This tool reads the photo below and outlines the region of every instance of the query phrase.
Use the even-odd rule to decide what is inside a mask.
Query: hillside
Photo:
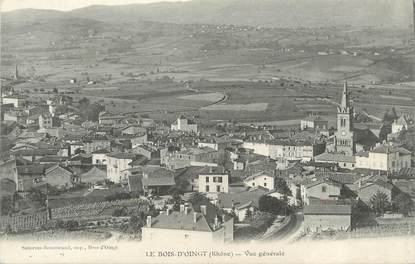
[[[406,0],[288,0],[194,0],[186,2],[163,2],[148,4],[138,4],[119,6],[92,6],[71,11],[65,14],[89,19],[93,19],[105,22],[133,22],[146,20],[156,22],[188,24],[195,23],[218,24],[227,24],[272,27],[319,27],[352,25],[350,26],[408,27],[411,23],[411,2]],[[63,16],[64,12],[52,11],[32,11],[17,11],[2,13],[4,21],[19,19],[29,21],[38,15],[45,17]]]
[[[349,25],[356,26],[408,26],[411,22],[411,1],[399,0],[312,0],[221,0],[194,0],[189,2],[161,3],[142,5],[133,5],[113,7],[99,6],[94,6],[72,11],[74,15],[105,21],[126,21],[147,20],[161,22],[184,23],[182,24],[195,23],[229,24],[274,27],[306,27],[339,26]]]

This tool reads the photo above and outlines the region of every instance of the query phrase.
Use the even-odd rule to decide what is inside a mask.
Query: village
[[[412,116],[392,110],[387,112],[375,128],[354,126],[361,113],[355,111],[350,99],[348,84],[344,83],[337,102],[336,128],[330,127],[327,119],[314,113],[305,117],[294,127],[286,128],[275,125],[258,125],[230,122],[202,123],[194,116],[178,112],[175,122],[169,123],[134,113],[112,113],[98,102],[92,102],[86,97],[79,99],[55,90],[40,101],[12,89],[1,93],[1,211],[0,226],[2,237],[9,239],[24,234],[64,230],[65,234],[89,232],[102,235],[102,239],[125,239],[145,242],[164,241],[168,236],[184,243],[202,239],[208,243],[235,243],[247,241],[290,241],[322,239],[340,239],[377,236],[415,235],[415,200],[414,135],[415,124]],[[14,82],[19,79],[17,67]]]

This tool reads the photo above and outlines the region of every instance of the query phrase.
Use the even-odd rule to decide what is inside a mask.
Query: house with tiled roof
[[[79,175],[80,181],[80,182],[90,184],[94,184],[98,182],[104,182],[107,177],[106,171],[106,167],[104,166],[100,166],[104,168],[100,168],[97,166],[93,166],[86,172]]]
[[[168,169],[157,165],[145,165],[127,169],[121,172],[121,179],[122,183],[127,184],[131,192],[137,192],[146,195],[154,194],[155,195],[164,195],[168,193],[169,189],[175,185],[174,171]]]
[[[21,150],[13,151],[12,150],[11,156],[17,158],[15,157],[20,157],[25,159],[29,161],[35,161],[43,157],[53,155],[57,155],[57,153],[61,150],[57,149],[19,149]]]
[[[338,200],[341,194],[342,184],[332,180],[328,178],[312,178],[307,182],[301,183],[301,191],[302,199],[304,204],[310,204],[310,198],[316,198],[322,200]]]
[[[174,171],[158,166],[144,166],[143,169],[142,184],[145,194],[150,194],[163,195],[167,194],[169,189],[175,185],[174,175]]]
[[[309,129],[316,130],[327,130],[328,128],[328,121],[322,118],[321,116],[312,115],[300,120],[301,121],[301,130],[305,130]]]
[[[250,190],[233,193],[222,193],[218,194],[217,201],[217,206],[223,209],[228,212],[233,212],[237,217],[237,221],[243,221],[246,216],[248,211],[253,213],[259,209],[259,201],[260,197],[267,194],[270,191],[261,187],[257,187]]]
[[[199,210],[195,210],[193,206],[180,205],[180,211],[172,211],[170,208],[165,211],[161,211],[159,215],[155,217],[149,216],[147,218],[146,224],[142,229],[142,241],[151,243],[152,242],[162,243],[168,238],[169,243],[191,244],[193,243],[202,241],[206,244],[221,244],[228,243],[233,241],[233,218],[232,218],[225,214],[219,214],[217,210],[208,210],[207,205],[201,205]]]
[[[203,172],[199,173],[198,178],[198,191],[202,193],[228,193],[229,191],[229,180],[230,176],[229,173],[225,172],[222,167],[218,167],[216,168],[221,168],[222,170],[217,169],[217,170],[213,169],[216,167],[208,167],[210,168],[206,168]]]
[[[107,149],[99,149],[101,150],[97,150],[91,153],[92,155],[92,163],[95,164],[106,165],[107,163],[107,154],[108,154],[111,152]]]
[[[208,147],[198,148],[190,147],[192,148],[183,148],[182,150],[166,155],[164,161],[167,167],[173,169],[177,169],[186,167],[191,166],[217,166],[219,156],[217,151]]]
[[[325,152],[321,154],[314,157],[314,161],[316,162],[332,164],[336,164],[341,168],[353,170],[356,166],[356,157],[354,156],[341,154],[339,153],[333,153]]]
[[[303,226],[306,233],[314,232],[318,232],[326,230],[338,230],[347,231],[351,229],[351,218],[352,212],[351,205],[323,203],[320,204],[306,205],[303,210],[304,218],[304,222]]]
[[[132,167],[130,164],[135,158],[137,154],[129,153],[125,153],[119,152],[121,153],[109,153],[105,156],[107,156],[107,179],[115,183],[120,183],[121,181],[121,172]]]
[[[243,181],[246,186],[252,188],[259,187],[257,186],[264,188],[268,190],[273,190],[275,187],[274,182],[276,177],[272,174],[267,172],[260,171],[258,172],[253,174],[244,179]]]
[[[74,174],[70,169],[59,164],[57,164],[53,166],[46,169],[44,173],[44,177],[43,181],[47,183],[52,186],[59,188],[69,188],[73,186],[74,180]]]
[[[384,145],[380,145],[369,151],[361,152],[356,154],[356,168],[362,168],[374,170],[386,171],[393,172],[397,172],[403,168],[411,168],[411,152],[402,147],[383,144]]]
[[[101,112],[99,115],[99,124],[102,125],[114,125],[121,122],[124,118],[125,117],[119,114],[113,114],[106,112]]]

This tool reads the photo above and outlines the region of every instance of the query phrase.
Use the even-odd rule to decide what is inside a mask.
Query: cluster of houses
[[[170,125],[148,118],[102,112],[95,121],[83,119],[68,98],[57,95],[44,102],[33,102],[18,95],[3,95],[2,100],[2,113],[0,178],[3,192],[2,196],[12,196],[24,201],[27,193],[36,190],[48,193],[53,190],[61,195],[76,195],[84,197],[106,193],[113,188],[131,195],[148,197],[169,196],[175,193],[200,193],[207,199],[201,204],[184,203],[176,210],[162,208],[158,216],[149,216],[142,231],[143,240],[161,240],[166,237],[177,237],[187,241],[194,238],[216,241],[228,242],[233,240],[233,222],[244,222],[248,215],[260,210],[259,201],[262,196],[268,195],[287,202],[290,206],[303,207],[304,219],[304,230],[311,232],[327,229],[350,230],[352,225],[353,204],[357,199],[370,206],[371,199],[378,192],[385,193],[390,203],[399,192],[404,192],[414,201],[415,193],[404,186],[415,183],[415,174],[411,159],[414,154],[398,141],[374,142],[356,141],[362,131],[353,128],[353,110],[349,104],[347,86],[345,85],[337,116],[337,132],[329,132],[327,120],[314,116],[303,119],[299,128],[286,130],[273,127],[257,127],[224,123],[202,126],[182,115]],[[405,118],[401,117],[392,124],[393,133],[401,133],[411,129],[412,123]],[[289,194],[280,192],[279,185],[282,178],[289,189]],[[24,209],[15,206],[15,214]],[[66,109],[64,113],[59,113],[60,109]]]

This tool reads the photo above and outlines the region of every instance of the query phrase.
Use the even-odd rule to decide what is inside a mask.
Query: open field
[[[314,29],[264,28],[194,24],[177,24],[137,21],[121,25],[113,22],[67,16],[50,16],[41,12],[21,21],[9,16],[2,17],[2,60],[1,77],[8,78],[13,75],[17,63],[22,81],[12,86],[15,90],[24,92],[31,97],[50,97],[54,88],[63,93],[69,93],[76,100],[86,97],[92,101],[101,102],[109,112],[147,114],[152,118],[169,120],[181,113],[199,116],[201,120],[234,120],[244,122],[261,122],[285,120],[297,120],[313,112],[330,118],[336,111],[335,103],[339,101],[343,81],[347,80],[351,86],[351,98],[358,109],[365,109],[368,113],[381,117],[386,109],[393,107],[403,111],[411,111],[415,97],[415,55],[408,43],[406,29],[352,29],[347,27]]]
[[[218,92],[214,93],[207,93],[201,94],[191,95],[181,96],[177,98],[179,99],[187,100],[202,101],[215,102],[220,100],[224,98],[224,95],[221,93]]]
[[[259,111],[261,112],[266,110],[268,105],[267,103],[251,103],[249,104],[218,104],[205,107],[201,108],[202,111],[246,111],[250,112],[254,111]]]

